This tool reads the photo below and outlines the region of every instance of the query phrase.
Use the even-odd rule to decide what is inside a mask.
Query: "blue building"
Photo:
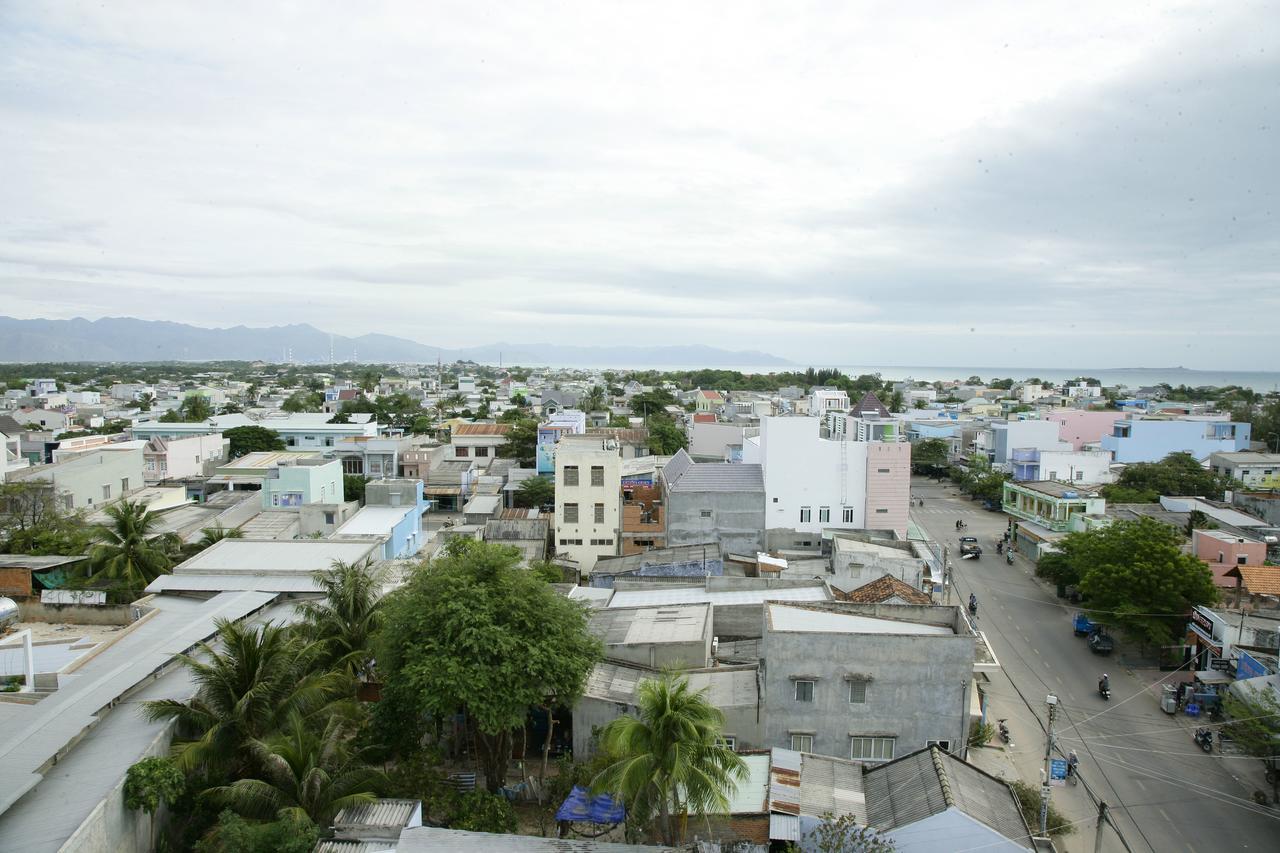
[[[366,486],[366,505],[336,531],[335,538],[377,537],[382,540],[379,558],[384,559],[408,558],[417,554],[423,543],[421,521],[428,504],[423,495],[423,483],[419,480],[397,479],[371,480]]]
[[[1247,423],[1211,420],[1134,418],[1115,422],[1112,435],[1104,435],[1101,440],[1102,449],[1112,452],[1114,461],[1120,463],[1155,462],[1174,452],[1187,452],[1199,461],[1216,452],[1236,452],[1248,449],[1251,435],[1251,425]]]

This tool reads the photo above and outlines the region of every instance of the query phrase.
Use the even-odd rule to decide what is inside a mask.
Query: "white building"
[[[819,434],[820,421],[812,418],[763,417],[760,435],[744,440],[743,463],[762,465],[766,497],[765,528],[817,532],[831,528],[892,530],[906,539],[910,484],[910,444],[906,442],[862,442],[823,439]]]
[[[100,506],[126,496],[143,487],[143,451],[139,448],[128,450],[95,450],[76,455],[56,463],[32,467],[7,473],[7,479],[28,482],[45,481],[52,485],[55,499],[60,507],[68,512]]]
[[[1250,488],[1280,488],[1280,453],[1263,453],[1247,452],[1215,452],[1210,455],[1209,462],[1213,473],[1226,476],[1238,481]]]
[[[229,439],[224,439],[220,432],[175,439],[153,438],[148,441],[144,449],[144,477],[147,482],[158,482],[171,479],[182,479],[204,475],[207,464],[226,461],[229,454]]]
[[[599,557],[618,555],[620,545],[621,509],[621,459],[617,440],[607,437],[567,434],[560,439],[555,458],[555,552],[577,563],[581,572],[590,571]]]
[[[829,412],[838,412],[848,411],[850,405],[848,394],[842,390],[828,388],[816,387],[811,390],[809,397],[809,414],[820,417],[824,416]]]

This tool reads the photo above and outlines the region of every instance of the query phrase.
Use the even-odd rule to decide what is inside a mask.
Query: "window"
[[[851,680],[849,683],[849,702],[852,704],[866,704],[867,681],[863,680]]]
[[[1243,554],[1236,555],[1237,565],[1247,565],[1248,561],[1247,559],[1247,555]]]
[[[826,523],[830,521],[830,507],[819,507],[819,523]]]
[[[110,485],[102,485],[102,500],[109,500],[111,496],[111,489]]]
[[[779,502],[779,498],[775,497],[772,500],[773,503],[777,503]]]
[[[814,682],[811,680],[796,680],[794,683],[795,701],[802,702],[813,702]]]
[[[1084,478],[1084,471],[1074,471],[1074,479],[1077,481],[1082,481]]]
[[[809,523],[811,520],[811,507],[800,507],[800,523]]]
[[[591,486],[596,487],[602,487],[604,484],[604,470],[603,466],[592,466],[590,471],[591,477]]]
[[[851,740],[851,747],[850,758],[854,760],[873,761],[884,761],[893,759],[895,738],[891,737],[871,737],[853,736]]]
[[[706,519],[711,519],[713,514],[712,511],[713,510],[705,509],[700,511],[700,517]]]
[[[721,739],[725,747],[732,751],[736,751],[736,736],[730,735],[724,735]]]
[[[875,511],[876,514],[886,514],[888,513],[888,509],[886,508],[877,508]]]
[[[885,474],[891,473],[891,469],[887,468],[878,468],[876,473]]]
[[[564,519],[565,523],[574,524],[578,523],[579,518],[578,507],[578,503],[566,503],[564,506]]]
[[[455,451],[456,457],[461,458],[466,458],[470,456],[470,448],[463,446],[456,446]]]
[[[813,739],[812,735],[804,734],[792,734],[790,737],[790,746],[791,750],[801,752],[811,752]]]
[[[594,546],[611,546],[615,543],[612,538],[601,538],[599,539],[591,539],[590,544]]]
[[[927,741],[926,746],[937,746],[944,752],[950,752],[950,745],[951,743],[949,739],[932,739]]]
[[[121,483],[121,490],[122,494],[128,492],[129,488],[129,478],[122,478]]]
[[[335,512],[325,512],[324,515],[325,525],[333,525],[335,522]]]
[[[489,455],[489,447],[475,447],[475,457],[480,458],[487,458]]]
[[[854,509],[851,507],[844,507],[842,511],[842,519],[843,523],[850,524],[854,523]]]
[[[594,506],[594,524],[603,524],[605,520],[605,505],[602,503],[596,503]]]
[[[564,470],[564,484],[567,486],[579,486],[579,471],[578,466],[565,465]]]

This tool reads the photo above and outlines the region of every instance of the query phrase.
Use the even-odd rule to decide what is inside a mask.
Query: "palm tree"
[[[300,628],[309,639],[323,644],[325,648],[323,657],[330,666],[344,669],[355,676],[366,668],[372,656],[372,641],[382,624],[381,593],[386,577],[386,567],[375,566],[370,557],[362,561],[351,563],[334,560],[329,569],[317,576],[315,583],[326,593],[324,599],[300,603],[297,608],[303,620]]]
[[[193,392],[187,396],[180,408],[183,417],[190,422],[200,422],[206,420],[214,414],[213,408],[206,396],[198,392]]]
[[[583,397],[581,403],[581,408],[587,412],[592,412],[600,410],[604,408],[605,400],[605,390],[599,386],[593,386]]]
[[[280,731],[292,715],[311,715],[346,711],[338,702],[348,694],[349,677],[344,673],[316,669],[315,663],[322,649],[301,639],[284,626],[271,623],[256,625],[220,620],[216,624],[220,650],[202,642],[194,655],[178,655],[191,674],[197,690],[189,701],[157,700],[143,703],[143,715],[151,721],[176,720],[178,729],[173,749],[175,760],[184,770],[241,771],[255,767],[255,756],[249,745]]]
[[[345,807],[373,802],[386,785],[385,776],[362,761],[362,755],[349,749],[349,721],[331,716],[320,729],[295,712],[288,719],[285,730],[264,740],[252,739],[248,744],[259,770],[255,778],[242,778],[229,785],[206,789],[205,796],[250,818],[275,819],[290,817],[307,819],[321,827],[328,827],[336,813]]]
[[[194,543],[202,550],[211,546],[225,539],[241,539],[245,535],[240,528],[223,528],[220,522],[211,527],[202,528],[202,536]]]
[[[90,557],[92,565],[108,577],[123,579],[130,590],[139,590],[172,567],[172,561],[163,541],[163,534],[156,533],[157,517],[149,514],[142,503],[122,500],[104,509],[110,522],[92,527],[91,535],[99,544],[93,547]]]
[[[637,716],[625,715],[610,722],[601,733],[601,746],[611,763],[592,780],[592,790],[616,793],[626,803],[629,813],[643,824],[657,817],[659,835],[667,846],[675,845],[677,835],[673,819],[675,815],[724,813],[729,807],[728,797],[748,774],[744,760],[725,745],[721,738],[724,716],[707,698],[704,691],[692,691],[685,677],[667,672],[656,679],[642,681],[637,688]]]

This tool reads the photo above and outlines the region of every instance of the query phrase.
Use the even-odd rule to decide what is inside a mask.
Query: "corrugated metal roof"
[[[858,762],[813,754],[803,754],[801,758],[800,783],[800,814],[819,817],[829,813],[837,817],[852,813],[860,824],[867,823],[867,803],[862,781],[863,766]]]
[[[311,853],[382,853],[396,850],[395,845],[383,842],[358,841],[326,839],[319,842]]]
[[[606,645],[675,643],[688,642],[701,638],[711,615],[710,607],[704,603],[679,606],[596,610],[591,614],[590,629],[594,635],[602,638]]]
[[[451,432],[454,437],[470,436],[504,436],[508,434],[511,428],[511,424],[483,423],[469,423],[460,425]]]
[[[590,840],[548,838],[533,836],[480,833],[431,827],[420,827],[407,830],[401,835],[397,849],[398,853],[440,853],[445,850],[454,853],[676,853],[676,848],[661,846],[646,846]]]
[[[824,586],[816,586],[774,589],[708,591],[699,587],[656,588],[651,590],[618,590],[609,604],[610,608],[652,606],[679,604],[708,603],[719,606],[738,604],[761,604],[768,601],[826,601],[829,597]]]
[[[770,829],[769,836],[771,840],[784,841],[800,841],[800,822],[798,816],[784,814],[770,813]]]
[[[729,796],[729,814],[759,814],[768,812],[768,793],[770,777],[770,756],[766,754],[752,754],[741,756],[749,771],[747,777],[739,782],[736,791]]]
[[[371,553],[375,547],[372,543],[323,540],[257,541],[246,539],[224,539],[189,559],[175,569],[175,573],[210,572],[313,572],[329,569],[334,559],[346,562],[358,561]]]
[[[369,828],[402,828],[408,825],[411,820],[421,807],[420,801],[407,799],[379,799],[371,803],[355,805],[344,808],[334,818],[334,828],[341,834],[348,834],[346,830]]]

